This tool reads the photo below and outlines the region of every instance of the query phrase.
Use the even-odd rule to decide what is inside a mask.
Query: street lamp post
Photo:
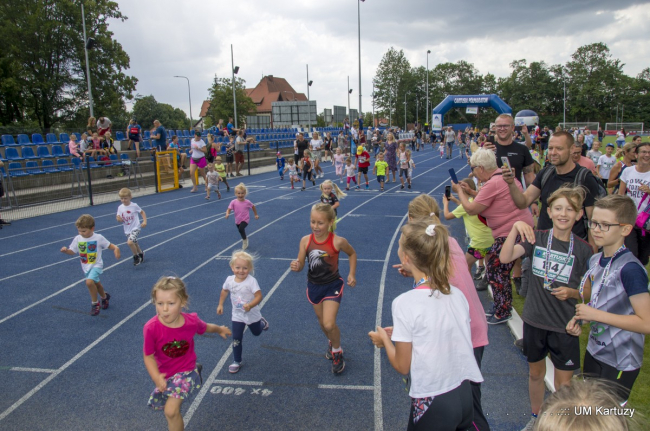
[[[309,126],[308,133],[312,132],[311,131],[311,113],[310,100],[309,89],[313,82],[309,80],[308,65],[307,63],[306,67],[307,75],[307,82],[308,102],[308,128]]]
[[[188,88],[189,107],[190,117],[190,130],[192,129],[193,125],[193,121],[191,103],[191,98],[190,83],[189,78],[188,78],[184,76],[173,76],[176,78],[183,78],[187,80]]]
[[[406,113],[407,107],[407,96],[408,92],[405,92],[405,97],[404,104],[405,114],[404,112],[405,118],[405,123],[404,132],[407,132],[407,111]]]
[[[429,67],[428,60],[429,54],[432,52],[429,50],[427,50],[427,71],[426,92],[426,122],[428,125],[429,121],[429,100],[428,102],[429,94]]]
[[[239,66],[235,67],[234,65],[234,61],[233,46],[231,43],[231,55],[232,77],[232,84],[233,100],[234,114],[235,128],[238,128],[237,113],[236,103],[235,80],[235,74],[237,74],[239,70]]]
[[[83,27],[84,47],[86,67],[89,104],[90,116],[94,118],[93,109],[93,103],[91,87],[91,82],[89,66],[88,49],[88,40],[86,37],[86,29],[85,20],[84,5],[82,0],[81,4],[82,22]]]
[[[350,116],[350,95],[352,92],[349,85],[349,75],[348,78],[348,116]]]
[[[373,118],[373,128],[377,127],[376,126],[375,117],[375,94],[374,83],[374,79],[373,81],[373,85],[372,100]]]
[[[362,95],[361,72],[361,65],[360,32],[360,0],[358,0],[358,54],[359,76],[359,105],[358,112],[360,116],[362,113]]]

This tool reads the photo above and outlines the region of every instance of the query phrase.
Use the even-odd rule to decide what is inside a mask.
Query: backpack
[[[574,186],[581,186],[585,187],[586,179],[590,176],[594,177],[590,170],[579,165],[580,167],[574,181]],[[544,186],[552,174],[556,172],[556,167],[552,165],[544,169],[541,180],[541,189],[543,190]],[[597,185],[597,191],[595,199],[607,196],[607,191],[604,187],[601,181],[595,178]],[[583,222],[587,231],[588,229],[588,220],[586,212],[585,210],[583,213]]]

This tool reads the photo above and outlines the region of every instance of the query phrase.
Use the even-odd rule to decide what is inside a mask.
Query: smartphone
[[[454,168],[450,168],[449,171],[448,171],[451,178],[454,183],[458,183],[458,181]]]
[[[507,157],[501,157],[502,165],[503,168],[504,166],[511,170],[512,170],[511,166]]]
[[[448,199],[450,199],[451,195],[451,186],[445,186],[445,197]]]

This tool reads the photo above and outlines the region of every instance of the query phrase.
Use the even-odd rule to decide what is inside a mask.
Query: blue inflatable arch
[[[507,114],[512,115],[512,108],[508,105],[499,97],[495,94],[487,95],[451,95],[447,97],[438,105],[432,111],[432,129],[438,131],[442,128],[444,115],[452,108],[461,107],[491,107],[500,114]]]

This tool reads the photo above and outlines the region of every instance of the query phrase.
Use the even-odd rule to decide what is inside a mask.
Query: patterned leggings
[[[506,264],[502,264],[499,259],[499,255],[503,245],[507,237],[496,238],[490,250],[486,264],[487,281],[492,285],[495,310],[495,317],[500,318],[510,316],[511,312],[512,296],[512,290],[510,274],[515,263],[515,261]],[[521,240],[518,235],[516,242],[517,243]]]

